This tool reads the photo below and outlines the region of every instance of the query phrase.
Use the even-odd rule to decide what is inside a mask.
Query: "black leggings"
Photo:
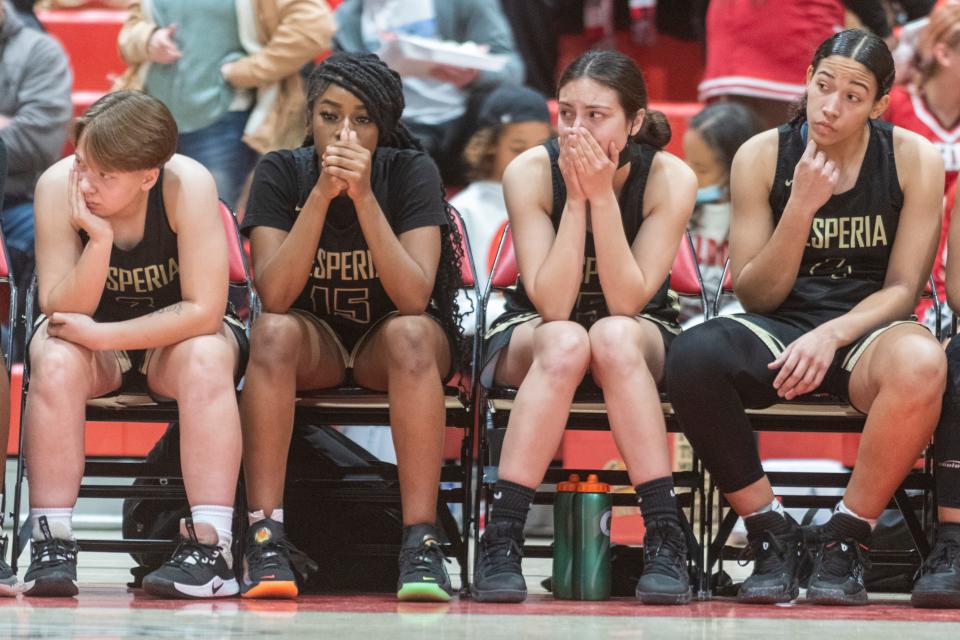
[[[731,319],[713,319],[684,332],[675,339],[667,355],[666,376],[668,395],[683,431],[723,492],[731,493],[746,487],[764,477],[753,430],[743,410],[765,408],[781,401],[772,384],[779,371],[767,368],[775,358],[762,340],[746,327]],[[839,365],[845,353],[838,353],[819,389],[846,397],[848,378]],[[791,343],[795,336],[784,336],[783,344]]]
[[[934,453],[937,502],[939,506],[951,508],[960,508],[960,339],[954,338],[949,344],[946,350],[948,362],[948,372],[941,413],[934,438]]]

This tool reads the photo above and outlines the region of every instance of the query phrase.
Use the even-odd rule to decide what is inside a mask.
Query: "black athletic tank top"
[[[628,149],[631,167],[618,199],[624,228],[628,243],[632,245],[643,222],[643,198],[652,161],[658,149],[645,144],[630,143]],[[596,266],[596,252],[592,232],[587,231],[580,291],[569,320],[588,326],[600,319],[610,315],[602,290]],[[559,154],[559,139],[553,139],[544,144],[550,158],[553,195],[551,218],[554,228],[558,230],[566,200],[566,187],[558,164]],[[667,324],[675,325],[679,312],[678,298],[669,290],[669,275],[641,313]],[[506,312],[533,312],[534,307],[524,290],[522,280],[518,279],[517,284],[506,292]]]
[[[869,120],[869,143],[855,186],[844,193],[834,195],[815,214],[793,289],[773,315],[785,312],[824,312],[836,316],[846,313],[862,300],[882,288],[903,205],[903,195],[899,183],[894,155],[892,124],[878,120]],[[779,127],[779,144],[777,168],[769,199],[775,224],[779,222],[790,196],[794,170],[806,147],[798,124],[786,124]]]
[[[93,318],[99,322],[122,321],[142,316],[182,300],[179,271],[177,237],[169,225],[163,201],[163,170],[149,193],[146,212],[143,237],[137,245],[128,250],[112,246],[109,269],[103,293]],[[88,235],[81,229],[80,236],[84,246],[88,241]]]

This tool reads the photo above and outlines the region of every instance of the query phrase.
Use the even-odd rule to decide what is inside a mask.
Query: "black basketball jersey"
[[[793,289],[773,315],[813,313],[834,318],[847,312],[862,300],[882,288],[899,221],[903,200],[894,157],[893,126],[884,121],[870,120],[868,145],[856,183],[849,191],[834,195],[815,213]],[[790,196],[794,170],[806,147],[798,124],[786,124],[779,128],[779,144],[777,168],[769,199],[775,224],[779,222]]]
[[[630,164],[630,170],[618,199],[624,229],[628,243],[632,245],[643,222],[643,198],[651,165],[657,149],[645,144],[630,143],[628,149]],[[599,319],[610,315],[599,279],[593,233],[588,230],[585,243],[580,291],[569,319],[585,326],[590,326]],[[550,215],[554,229],[558,231],[566,201],[566,187],[558,163],[560,149],[558,139],[553,139],[544,144],[550,159],[553,196],[552,207]],[[677,297],[669,289],[669,275],[657,292],[641,312],[667,324],[675,324],[679,313]],[[535,308],[523,288],[522,279],[518,278],[517,284],[506,292],[506,312],[531,312]]]
[[[306,284],[290,308],[306,311],[332,324],[338,333],[364,331],[396,308],[383,287],[378,266],[374,262],[351,198],[341,194],[330,202],[318,245]],[[439,173],[430,158],[421,151],[379,147],[374,152],[371,168],[371,186],[378,203],[396,236],[417,227],[439,226],[445,229],[447,222]],[[256,226],[267,226],[288,231],[292,228],[319,176],[315,147],[268,153],[257,167],[242,230],[247,233]],[[437,312],[431,300],[431,311]]]
[[[177,237],[169,225],[163,199],[163,169],[148,195],[143,236],[135,246],[126,250],[113,245],[111,252],[109,269],[100,302],[93,318],[100,322],[122,321],[142,316],[181,301]],[[80,230],[81,241],[85,246],[89,239],[86,233]]]

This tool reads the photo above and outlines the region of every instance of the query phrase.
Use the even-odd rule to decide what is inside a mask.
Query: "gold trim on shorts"
[[[748,329],[758,337],[765,345],[775,358],[779,357],[784,351],[786,347],[780,339],[764,328],[757,324],[745,318],[734,315],[727,315],[725,316],[719,316],[715,319],[725,319],[735,321]]]
[[[331,338],[340,352],[345,369],[352,369],[361,350],[369,341],[374,332],[387,320],[400,315],[399,311],[395,310],[389,312],[370,325],[357,341],[351,351],[347,350],[345,345],[330,324],[324,320],[307,311],[299,309],[291,309],[287,312],[311,321]],[[446,337],[447,332],[440,321],[427,312],[425,315],[436,323]],[[456,355],[454,346],[451,344],[451,368],[456,368]],[[448,344],[451,338],[447,336]]]
[[[524,312],[526,313],[521,313],[509,319],[499,323],[487,330],[485,335],[485,339],[489,339],[495,335],[509,328],[514,327],[540,317],[538,313],[534,312]]]
[[[869,346],[881,335],[888,330],[898,326],[910,324],[919,326],[930,331],[925,325],[913,320],[902,320],[900,321],[893,321],[876,329],[853,343],[853,347],[846,355],[841,364],[841,368],[848,373],[851,373]],[[775,358],[780,356],[786,347],[777,337],[767,330],[745,318],[734,315],[720,316],[715,319],[725,319],[734,321],[744,326],[761,339]]]
[[[886,331],[897,326],[911,324],[919,326],[930,331],[926,326],[918,322],[911,320],[904,320],[902,321],[895,321],[878,328],[864,337],[860,339],[855,348],[850,351],[845,358],[842,364],[842,368],[849,373],[853,371],[854,368],[868,347],[882,334]]]
[[[645,319],[655,323],[660,326],[673,335],[680,335],[682,331],[682,327],[676,324],[673,324],[649,314],[643,313],[633,317],[636,319]]]

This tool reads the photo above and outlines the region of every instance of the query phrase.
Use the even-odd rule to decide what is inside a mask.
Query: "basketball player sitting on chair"
[[[29,596],[69,596],[77,594],[77,546],[70,526],[84,468],[84,415],[87,400],[116,393],[146,392],[158,399],[175,399],[180,407],[181,463],[191,514],[181,525],[182,542],[168,562],[143,580],[148,593],[170,597],[222,597],[238,593],[230,555],[232,514],[241,454],[241,436],[234,380],[241,372],[247,343],[242,324],[227,314],[228,264],[227,245],[213,178],[201,164],[175,153],[178,131],[169,110],[158,100],[138,92],[116,92],[97,100],[76,123],[76,153],[54,164],[40,179],[36,193],[38,298],[42,314],[35,324],[28,350],[32,371],[25,417],[25,444],[30,483],[32,554],[23,589]]]

